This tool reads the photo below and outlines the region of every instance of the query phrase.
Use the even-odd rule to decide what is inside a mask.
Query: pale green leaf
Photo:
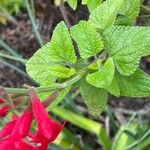
[[[59,94],[55,99],[47,108],[48,112],[49,111],[59,104],[64,98],[70,90],[71,88],[71,86],[68,87],[60,91]]]
[[[100,36],[97,32],[95,28],[88,22],[84,21],[80,21],[80,23],[76,25],[71,28],[71,34],[74,39],[77,43],[79,49],[80,55],[81,57],[85,59],[89,57],[94,55],[99,52],[103,49],[103,43]]]
[[[98,116],[105,108],[107,104],[108,97],[108,93],[107,91],[103,89],[97,88],[87,83],[87,82],[84,78],[81,82],[80,87],[81,94],[84,101],[88,108],[90,113],[93,115]]]
[[[117,97],[121,96],[120,95],[120,89],[118,81],[116,77],[114,75],[114,77],[111,83],[106,89],[109,93]]]
[[[118,73],[117,76],[118,81],[120,88],[121,92],[120,90],[120,94],[121,96],[134,97],[149,97],[150,95],[150,76],[143,71],[139,69],[135,72],[135,73],[130,76],[123,76]]]
[[[99,67],[99,71],[96,72],[88,75],[86,78],[87,82],[96,87],[101,88],[106,88],[110,85],[112,81],[114,76],[115,68],[114,63],[112,58],[109,58],[105,64],[100,69]]]
[[[88,7],[88,8],[90,11],[91,13],[96,7],[97,9],[97,5],[98,7],[102,2],[102,0],[87,0],[86,3]]]
[[[90,16],[90,17],[89,21],[97,28],[101,30],[103,30],[113,25],[114,23],[119,10],[123,2],[123,0],[107,0],[104,2],[95,9],[92,12]]]
[[[26,68],[27,72],[30,76],[32,78],[41,85],[49,86],[54,83],[57,78],[68,78],[74,74],[75,72],[76,71],[72,68],[68,68],[64,66],[57,64],[56,64],[52,62],[48,59],[49,60],[43,58],[46,57],[45,52],[41,53],[41,51],[37,51],[34,56],[28,60],[27,65],[26,63]],[[43,57],[40,56],[43,55],[45,56],[41,56]]]
[[[77,6],[77,0],[67,0],[67,1],[71,7],[75,10],[76,10]]]
[[[73,63],[76,61],[76,57],[75,54],[70,35],[67,28],[63,22],[62,22],[58,24],[53,33],[53,35],[51,41],[46,44],[41,48],[27,61],[26,68],[27,72],[30,76],[32,78],[41,85],[45,86],[49,86],[54,83],[57,78],[68,78],[74,74],[75,72],[76,71],[72,68],[68,68],[62,65],[64,64]]]
[[[150,54],[150,28],[148,27],[134,27],[118,26],[114,26],[105,31],[103,35],[105,39],[105,45],[108,50],[111,57],[113,57],[114,60],[117,68],[122,75],[130,75],[134,73],[139,65],[140,58],[143,56],[146,56]]]
[[[102,59],[98,59],[95,63],[90,64],[88,67],[88,69],[94,70],[98,70],[99,69],[99,65],[100,67],[102,63]]]
[[[119,11],[119,13],[127,17],[127,18],[134,19],[139,15],[140,10],[140,6],[141,0],[124,0],[124,1]]]
[[[51,70],[49,70],[49,67],[51,67],[51,63],[52,63],[49,58],[49,55],[47,55],[47,51],[44,51],[41,49],[35,53],[33,57],[30,58],[27,62],[26,66],[26,70],[30,77],[35,81],[41,85],[45,86],[45,85],[49,86],[53,84],[55,82],[56,78],[56,77],[53,76],[52,78],[51,74]]]
[[[47,43],[44,47],[40,48],[44,50],[45,51],[49,51],[46,53],[50,56],[50,60],[57,62],[63,61],[64,62],[70,63],[74,63],[76,62],[76,58],[74,49],[69,32],[64,22],[60,22],[56,27],[53,33],[52,37],[51,42]]]
[[[87,4],[87,0],[82,0],[82,3],[80,4],[84,5]]]
[[[50,75],[51,76],[53,76],[59,78],[68,78],[75,74],[77,72],[72,68],[68,68],[61,65],[53,65],[49,66],[49,68],[50,72],[51,70]]]

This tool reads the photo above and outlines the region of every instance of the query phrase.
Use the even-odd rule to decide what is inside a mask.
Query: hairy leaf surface
[[[140,10],[140,6],[141,0],[124,0],[124,1],[119,11],[119,13],[131,19],[135,19],[139,14]]]
[[[102,3],[102,0],[93,0],[95,1],[91,0],[87,0],[86,3],[88,7],[88,8],[90,11],[91,12],[96,8],[98,8],[96,7]]]
[[[41,48],[42,50],[47,49],[44,51],[48,51],[48,55],[50,56],[50,60],[57,62],[63,61],[69,63],[74,63],[76,62],[76,58],[73,45],[69,32],[64,22],[63,21],[59,23],[56,27],[53,33],[53,35],[51,41],[45,45],[45,46]]]
[[[80,21],[80,23],[76,25],[71,28],[71,34],[74,39],[77,43],[79,49],[80,55],[81,57],[85,59],[89,57],[94,55],[103,49],[103,41],[102,41],[100,36],[97,32],[95,28],[88,22],[84,21]]]
[[[87,82],[84,78],[81,82],[80,87],[81,94],[85,103],[87,106],[91,114],[95,115],[96,116],[100,114],[105,108],[107,103],[108,97],[108,93],[107,91],[103,89],[97,88],[87,83]]]
[[[121,96],[120,95],[120,89],[118,81],[116,77],[114,75],[114,77],[111,83],[106,89],[109,93],[117,97]]]
[[[134,97],[149,97],[150,95],[150,76],[143,71],[139,69],[135,72],[135,73],[130,76],[123,76],[119,74],[117,76],[118,81],[120,88],[121,92],[121,96]]]
[[[96,87],[101,88],[107,88],[109,86],[113,79],[115,68],[114,63],[112,58],[109,58],[105,64],[100,69],[99,67],[99,71],[96,72],[88,75],[86,78],[87,82]]]
[[[26,69],[31,78],[35,79],[34,80],[42,85],[49,85],[53,83],[56,79],[57,78],[68,78],[74,74],[75,72],[76,71],[72,68],[68,68],[63,65],[65,64],[72,63],[76,62],[76,58],[74,50],[69,32],[67,28],[64,23],[65,22],[60,22],[55,29],[53,33],[53,35],[51,41],[46,44],[35,53],[28,61],[26,65]]]
[[[129,75],[133,74],[136,70],[139,64],[140,59],[142,56],[146,56],[150,54],[150,28],[148,27],[133,27],[117,26],[113,26],[104,32],[105,44],[105,45],[109,51],[110,56],[113,57],[114,60],[117,68],[122,75]]]
[[[97,28],[101,30],[103,30],[113,25],[115,21],[116,15],[117,15],[120,8],[123,3],[123,0],[107,0],[100,5],[91,13],[89,21]]]

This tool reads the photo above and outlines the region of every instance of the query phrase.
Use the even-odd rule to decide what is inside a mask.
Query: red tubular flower
[[[36,133],[33,141],[36,142],[38,142],[42,144],[42,146],[38,149],[42,150],[46,150],[46,149],[48,145],[48,143],[50,143],[54,141],[57,137],[58,135],[61,131],[64,125],[61,124],[51,119],[49,119],[49,116],[45,109],[45,108],[40,101],[36,95],[32,90],[30,94],[30,95],[32,106],[32,108],[33,114],[37,123],[38,129]]]
[[[28,134],[30,127],[33,118],[32,111],[31,111],[27,109],[27,110],[23,112],[23,113],[20,117],[16,118],[18,117],[13,117],[13,121],[12,121],[5,126],[1,131],[1,137],[3,134],[3,139],[0,142],[0,149],[4,149],[7,150],[11,149],[12,145],[16,142],[21,140],[27,136],[28,136]],[[7,135],[7,136],[5,139],[4,137],[5,136]],[[12,126],[12,130],[11,128]]]
[[[18,140],[27,136],[32,122],[33,116],[31,111],[27,109],[27,110],[23,112],[23,113],[18,119],[11,133],[11,137],[15,140],[13,141]]]
[[[34,150],[34,147],[31,145],[22,140],[21,140],[14,142],[11,148],[13,150]]]
[[[9,136],[13,129],[15,125],[17,120],[14,120],[10,122],[5,125],[0,131],[0,139],[2,139],[8,136]]]
[[[2,118],[6,116],[7,115],[10,108],[8,105],[5,105],[1,107],[0,110],[0,118]]]
[[[9,105],[5,105],[1,107],[0,110],[0,118],[2,118],[6,116],[7,115],[10,108]],[[0,98],[0,103],[4,103],[3,99]]]
[[[3,103],[3,99],[0,98],[0,103]]]

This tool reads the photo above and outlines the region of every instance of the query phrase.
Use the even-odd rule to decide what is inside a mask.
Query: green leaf
[[[46,44],[41,48],[27,61],[26,68],[27,72],[30,76],[32,78],[37,82],[41,84],[41,85],[45,85],[48,86],[54,83],[57,78],[68,78],[74,74],[76,72],[75,71],[72,67],[71,69],[64,66],[63,65],[66,61],[66,64],[76,62],[76,58],[75,54],[70,35],[67,28],[63,22],[62,22],[58,24],[53,33],[53,35],[51,41]]]
[[[56,79],[59,78],[68,78],[74,74],[75,72],[75,71],[72,67],[71,69],[61,65],[57,64],[53,64],[53,62],[51,62],[45,59],[44,58],[45,54],[44,56],[44,52],[43,53],[37,53],[27,62],[26,67],[27,73],[37,82],[41,84],[39,85],[46,85],[48,86],[55,82]],[[42,57],[41,58],[41,54],[43,55]]]
[[[88,69],[94,70],[98,70],[100,65],[102,64],[102,59],[98,59],[95,63],[90,64],[88,67]]]
[[[50,56],[50,60],[57,62],[63,61],[64,62],[70,63],[74,63],[76,62],[76,58],[74,49],[69,32],[64,22],[63,21],[59,23],[56,27],[53,33],[53,35],[51,41],[52,42],[47,43],[44,47],[40,48],[45,51],[48,51],[48,55]],[[45,57],[46,59],[46,54]]]
[[[116,77],[114,75],[114,77],[111,83],[106,89],[109,93],[117,97],[121,96],[120,95],[120,89],[118,81]]]
[[[123,2],[123,0],[107,0],[100,5],[91,13],[89,21],[97,28],[101,30],[104,30],[109,27],[113,25],[115,21],[116,16]]]
[[[49,71],[51,71],[49,75],[52,76],[59,78],[68,78],[75,74],[76,71],[72,68],[68,68],[61,65],[56,65],[58,64],[49,66]]]
[[[51,70],[48,68],[52,66],[49,64],[53,63],[48,59],[44,59],[44,58],[46,54],[44,50],[42,53],[41,49],[40,51],[37,51],[34,55],[34,56],[30,58],[27,62],[26,66],[26,70],[30,77],[34,79],[33,80],[40,84],[41,85],[45,85],[43,86],[48,85],[48,86],[52,85],[55,81],[56,79],[57,78],[53,76],[52,78],[51,74]]]
[[[134,73],[139,65],[140,58],[143,56],[146,56],[150,54],[150,48],[149,50],[150,44],[150,28],[148,27],[134,27],[118,26],[114,26],[105,31],[103,35],[105,39],[105,45],[106,47],[109,51],[110,56],[113,57],[115,63],[117,68],[122,75],[130,75]]]
[[[123,76],[118,73],[117,76],[118,81],[120,88],[121,92],[120,90],[120,94],[121,96],[134,97],[149,97],[150,95],[150,76],[143,71],[139,69],[135,72],[135,73],[130,76]]]
[[[124,0],[124,1],[119,11],[119,13],[127,17],[127,18],[134,19],[139,15],[140,10],[140,6],[141,0]]]
[[[97,32],[95,28],[88,22],[84,21],[80,21],[80,23],[76,25],[71,28],[71,34],[75,41],[77,42],[80,54],[81,57],[85,59],[89,57],[94,55],[99,52],[103,49],[103,43],[100,36]]]
[[[101,88],[106,88],[110,85],[112,81],[114,76],[115,68],[114,63],[112,58],[109,58],[104,65],[104,67],[103,65],[100,69],[99,67],[99,71],[96,72],[88,75],[86,78],[87,82],[96,87]]]
[[[90,11],[91,12],[96,8],[98,8],[96,7],[102,3],[102,0],[93,0],[95,1],[91,0],[87,0],[86,3],[88,7],[88,8]]]
[[[105,90],[98,88],[95,87],[87,83],[88,82],[84,79],[83,78],[80,85],[80,89],[82,97],[89,110],[89,111],[92,115],[97,116],[104,110],[107,104],[108,96],[108,92]]]
[[[60,91],[58,96],[57,97],[47,108],[48,112],[49,111],[58,105],[64,98],[70,90],[71,88],[71,86],[68,87]]]
[[[71,7],[75,10],[76,10],[77,6],[77,0],[67,0],[67,1]]]

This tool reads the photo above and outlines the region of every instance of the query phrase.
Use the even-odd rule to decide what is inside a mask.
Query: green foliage
[[[107,103],[108,95],[107,91],[106,90],[97,88],[87,83],[88,82],[84,79],[81,79],[80,84],[80,88],[81,94],[85,103],[87,106],[91,114],[96,115],[94,116],[98,116],[105,108]]]
[[[20,10],[20,7],[24,6],[23,5],[23,1],[21,0],[0,0],[0,24],[2,24],[6,25],[7,21],[7,17],[10,17],[12,13],[18,14]]]
[[[130,149],[137,150],[135,149],[142,150],[147,150],[150,144],[149,138],[150,136],[150,128],[145,125],[140,126],[140,122],[139,119],[137,123],[133,122],[134,117],[135,119],[136,114],[133,114],[129,121],[125,124],[122,125],[119,129],[116,135],[115,136],[114,142],[112,147],[111,150],[119,150],[123,148],[125,149],[123,150],[132,150]]]
[[[120,88],[120,92],[122,96],[135,97],[143,97],[150,96],[150,78],[148,74],[147,74],[143,71],[139,69],[134,73],[134,74],[130,76],[125,76],[127,77],[118,74],[118,76],[117,77]]]
[[[72,63],[76,62],[76,58],[73,45],[71,39],[69,32],[64,22],[60,22],[56,27],[53,33],[53,35],[51,41],[45,48],[45,50],[48,50],[48,55],[50,55],[50,60],[52,60],[54,62],[63,62]],[[42,50],[43,52],[43,47]]]
[[[138,67],[140,59],[143,56],[149,55],[150,53],[149,47],[150,45],[150,28],[148,27],[134,27],[116,26],[112,26],[114,27],[110,28],[104,32],[105,44],[109,51],[110,56],[114,59],[115,64],[117,68],[122,75],[130,75],[134,73]]]
[[[89,83],[94,86],[100,88],[107,88],[111,83],[112,82],[115,70],[115,68],[114,63],[112,58],[109,58],[105,64],[103,65],[105,66],[101,66],[97,72],[93,73],[88,75],[86,79],[88,83]]]
[[[91,12],[96,8],[98,8],[96,7],[102,3],[102,0],[93,0],[95,1],[91,0],[86,0],[86,5],[87,3],[88,8],[90,11]]]
[[[20,8],[23,4],[23,1],[21,0],[1,0],[0,3],[0,12],[7,13],[7,12],[10,13],[16,13],[17,14],[19,12]]]
[[[118,81],[116,77],[117,76],[114,76],[112,81],[110,85],[106,88],[109,93],[117,97],[121,96],[120,95],[120,89]]]
[[[72,87],[68,87],[66,88],[61,91],[60,92],[58,96],[57,95],[56,99],[51,103],[52,104],[47,107],[48,110],[52,109],[60,103],[70,90],[71,88]]]
[[[127,17],[127,18],[134,19],[139,15],[140,10],[140,6],[141,0],[124,0],[124,1],[119,11],[119,14],[121,14]]]
[[[80,23],[76,25],[71,28],[71,34],[75,41],[77,42],[80,54],[81,57],[85,59],[89,57],[94,55],[99,52],[103,49],[103,43],[100,36],[96,31],[96,30],[90,23],[85,21],[81,21]]]
[[[102,124],[98,122],[92,120],[84,117],[80,115],[78,115],[68,110],[57,106],[56,108],[55,106],[55,108],[51,110],[51,112],[62,118],[75,125],[91,133],[94,133],[96,135],[103,146],[104,150],[110,150],[111,148],[111,143],[109,138],[105,130],[105,128],[103,128]]]
[[[58,85],[62,88],[79,86],[83,99],[90,111],[94,115],[98,115],[104,110],[107,103],[108,93],[118,97],[120,96],[139,97],[145,97],[150,96],[150,76],[139,69],[139,64],[141,57],[150,55],[150,27],[141,27],[114,25],[119,14],[130,20],[134,20],[139,12],[139,0],[128,1],[130,0],[107,0],[99,5],[100,0],[97,4],[93,5],[91,1],[86,1],[84,3],[88,4],[88,2],[91,4],[91,12],[89,21],[81,21],[76,25],[75,25],[68,30],[64,22],[60,22],[55,29],[51,41],[49,42],[35,53],[33,57],[28,60],[26,66],[28,74],[37,82],[42,86]],[[59,103],[69,90],[65,89],[60,94],[61,99],[56,99],[55,106]],[[72,40],[75,40],[78,48],[80,57],[76,57]]]
[[[75,10],[76,10],[77,6],[77,0],[67,0],[67,1],[71,7]]]
[[[91,13],[89,21],[97,28],[103,31],[105,29],[113,25],[115,21],[115,19],[120,8],[123,3],[123,0],[107,0],[100,5]]]
[[[26,67],[28,74],[36,81],[42,85],[48,86],[54,83],[54,81],[58,78],[68,78],[74,74],[75,72],[76,71],[72,68],[65,67],[65,63],[67,65],[70,63],[74,63],[76,60],[76,58],[72,43],[70,35],[67,28],[63,22],[61,22],[55,29],[55,30],[52,37],[51,42],[49,42],[36,52],[32,58],[27,62]]]

